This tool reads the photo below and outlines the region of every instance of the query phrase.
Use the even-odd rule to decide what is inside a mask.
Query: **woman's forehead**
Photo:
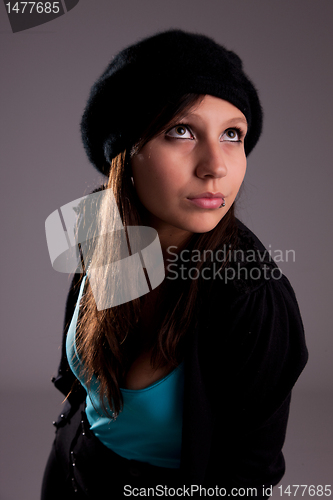
[[[241,110],[228,101],[211,95],[204,95],[198,96],[198,101],[181,113],[181,117],[176,115],[171,121],[172,122],[179,120],[181,121],[190,119],[193,120],[201,121],[205,119],[209,120],[214,118],[223,121],[228,121],[231,125],[241,123],[247,127],[248,125],[247,119]]]

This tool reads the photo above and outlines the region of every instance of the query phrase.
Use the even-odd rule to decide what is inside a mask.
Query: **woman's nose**
[[[197,176],[201,178],[210,177],[214,177],[218,178],[223,177],[227,174],[227,168],[225,158],[225,154],[223,151],[222,143],[220,141],[215,143],[215,142],[206,140],[197,151],[197,161],[196,172]]]

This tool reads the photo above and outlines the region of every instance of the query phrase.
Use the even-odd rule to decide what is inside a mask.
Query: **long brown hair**
[[[99,394],[102,407],[105,413],[110,415],[109,407],[114,416],[121,411],[123,402],[120,387],[136,352],[135,336],[144,299],[142,297],[120,305],[99,311],[88,278],[80,307],[80,313],[76,335],[76,344],[83,367],[83,375],[89,388],[94,377],[99,381]],[[111,163],[109,177],[102,189],[112,189],[124,227],[142,225],[142,214],[144,209],[136,193],[131,180],[130,159],[152,138],[174,124],[183,115],[204,97],[196,94],[188,94],[176,102],[168,102],[130,151],[125,151],[114,158]],[[194,324],[196,307],[200,286],[200,279],[177,280],[176,287],[172,286],[173,293],[168,294],[162,305],[152,349],[152,363],[154,367],[166,365],[177,366],[183,357],[186,343],[186,334]],[[230,248],[236,243],[237,231],[233,205],[213,230],[206,233],[192,235],[186,243],[186,247],[201,252],[208,249],[213,252],[226,245]],[[99,269],[98,286],[100,295],[113,292],[105,289],[105,277],[101,262],[105,265],[109,259],[114,261],[119,250],[119,231],[111,232],[112,238],[100,239],[91,254],[91,266]],[[100,231],[103,224],[112,225],[108,203],[104,202],[99,210],[96,231]],[[201,260],[190,265],[197,267],[199,273],[205,262]],[[161,287],[165,287],[167,279],[163,281]]]

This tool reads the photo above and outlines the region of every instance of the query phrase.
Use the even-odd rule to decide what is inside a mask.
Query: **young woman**
[[[282,452],[287,423],[291,391],[307,360],[302,322],[293,290],[258,239],[235,216],[235,200],[246,171],[246,157],[258,141],[262,126],[262,111],[256,90],[244,72],[239,57],[205,36],[171,30],[146,39],[124,50],[114,58],[92,89],[81,124],[84,145],[91,163],[108,178],[100,192],[113,192],[124,229],[119,231],[105,201],[101,203],[87,248],[80,248],[84,272],[75,275],[67,300],[62,357],[55,386],[67,396],[66,407],[56,423],[56,436],[44,476],[42,499],[119,498],[128,496],[197,495],[269,497],[271,487],[280,481],[285,468]],[[164,259],[165,277],[161,284],[139,298],[111,307],[96,307],[96,286],[92,287],[92,269],[97,273],[98,296],[106,300],[114,294],[105,271],[119,253],[122,237],[133,226],[149,226],[157,231]],[[84,206],[80,213],[79,227],[88,222]],[[102,227],[107,227],[110,237],[100,238]]]

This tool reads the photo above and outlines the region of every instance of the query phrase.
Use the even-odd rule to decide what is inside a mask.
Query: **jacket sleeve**
[[[209,391],[215,418],[211,456],[216,458],[211,460],[209,471],[210,476],[232,487],[257,487],[257,497],[266,497],[262,492],[262,488],[277,484],[284,474],[285,466],[282,450],[285,438],[292,389],[297,379],[304,368],[308,358],[302,322],[294,292],[287,278],[282,276],[278,279],[272,278],[248,293],[233,296],[232,292],[220,296],[216,293],[215,311],[213,321],[209,323],[213,333],[217,338],[213,344],[219,348],[205,352],[211,361],[208,373]],[[207,358],[203,367],[207,372]]]
[[[67,404],[65,412],[69,413],[73,413],[79,405],[84,399],[86,394],[84,389],[76,378],[69,366],[66,353],[66,339],[67,333],[75,308],[79,293],[82,274],[76,273],[73,276],[70,288],[67,297],[66,303],[62,337],[61,357],[56,377],[53,378],[52,381],[56,388],[66,396],[68,396],[67,400]]]
[[[61,359],[56,377],[53,377],[52,381],[56,388],[66,396],[67,396],[67,402],[66,411],[71,414],[80,404],[85,398],[86,392],[74,375],[69,366],[66,353],[66,339],[67,333],[75,308],[79,293],[81,283],[84,273],[75,272],[73,276],[67,298],[66,303],[62,337]],[[77,221],[78,232],[80,232],[80,226],[85,224],[84,211],[84,206],[82,205]],[[78,245],[77,250],[77,255],[81,262],[81,266],[84,271],[85,265],[81,249]],[[91,194],[101,191],[106,187],[103,185],[91,191]]]

